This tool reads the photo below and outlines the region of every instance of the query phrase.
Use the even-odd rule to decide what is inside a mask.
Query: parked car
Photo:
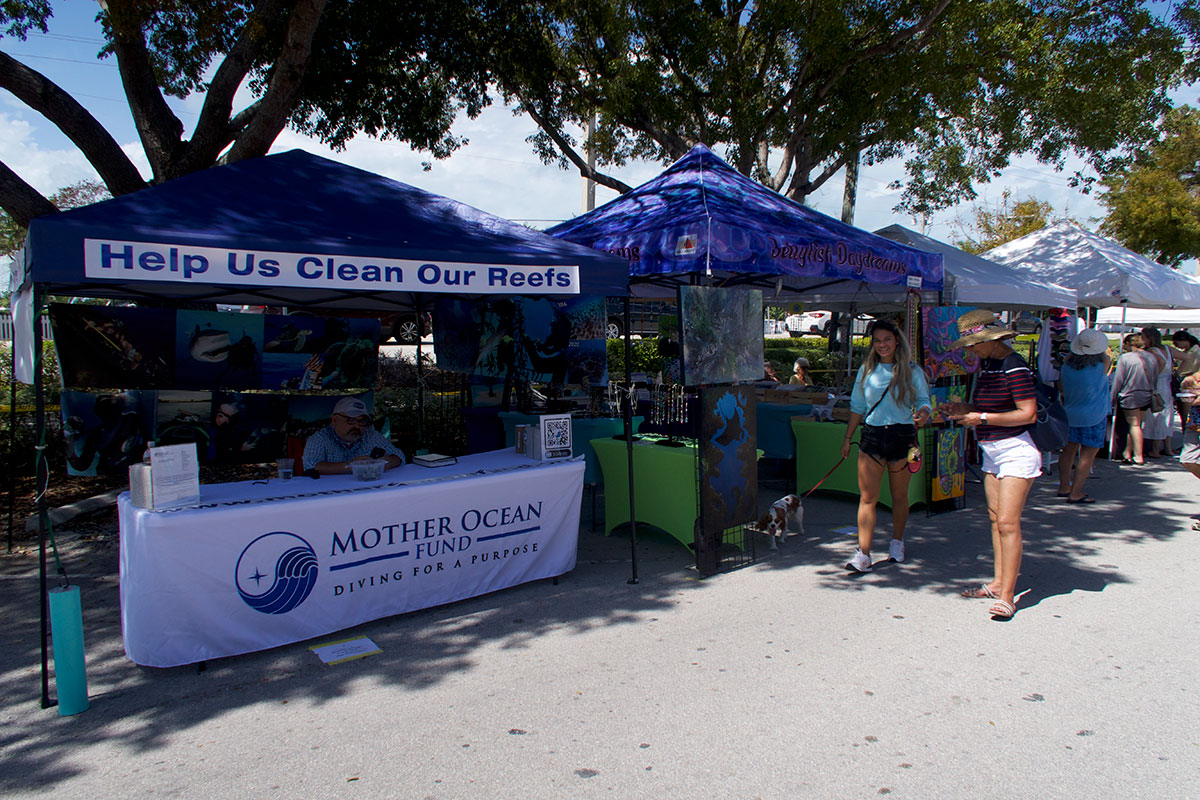
[[[1009,315],[1009,326],[1019,334],[1034,334],[1039,332],[1042,326],[1042,321],[1035,315],[1027,311],[1023,311]]]
[[[801,336],[814,333],[823,336],[828,335],[829,325],[832,318],[831,312],[825,311],[812,311],[788,316],[785,321],[786,326],[793,336]]]
[[[764,319],[764,335],[788,335],[789,333],[785,320],[769,319]]]
[[[833,316],[833,312],[820,310],[789,316],[785,321],[788,329],[793,337],[815,334],[823,336],[828,336]],[[865,336],[870,325],[874,320],[873,316],[865,314],[857,314],[854,318],[852,329],[852,336]]]
[[[677,305],[674,301],[634,298],[630,300],[630,334],[646,338],[657,338],[663,331],[663,318],[669,318],[666,329],[671,330],[677,327],[678,311]],[[606,309],[606,337],[610,339],[623,338],[625,331],[623,300],[619,298],[608,298]]]

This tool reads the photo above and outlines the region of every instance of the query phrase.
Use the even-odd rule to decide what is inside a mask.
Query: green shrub
[[[644,372],[648,375],[655,375],[664,369],[664,360],[659,352],[659,339],[643,339],[631,341],[631,372]],[[608,370],[611,380],[623,381],[625,370],[625,339],[608,339],[607,344]]]

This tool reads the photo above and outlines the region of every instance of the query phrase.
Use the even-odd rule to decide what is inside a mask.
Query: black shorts
[[[901,424],[875,426],[863,424],[860,440],[860,452],[885,462],[906,460],[909,448],[917,442],[916,427],[912,424]]]

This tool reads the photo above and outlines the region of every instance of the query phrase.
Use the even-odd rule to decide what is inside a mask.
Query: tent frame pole
[[[628,393],[627,402],[623,403],[623,426],[626,444],[629,510],[629,519],[631,531],[631,575],[627,584],[639,584],[637,544],[637,528],[635,506],[634,443],[633,434],[633,405],[636,401],[637,395],[633,388],[631,362],[632,352],[630,299],[627,291],[623,299],[624,355],[624,378]]]
[[[47,540],[48,520],[44,488],[48,486],[48,465],[44,448],[45,425],[44,410],[44,390],[42,376],[42,356],[43,345],[41,325],[43,292],[35,285],[33,289],[33,325],[35,409],[35,428],[34,441],[36,510],[38,521],[40,633],[41,681],[41,708],[46,709],[56,706],[58,701],[51,699],[49,691],[49,619],[47,561]]]
[[[417,440],[420,447],[427,447],[424,437],[424,419],[425,415],[424,392],[423,339],[422,333],[423,311],[423,299],[419,293],[414,297],[414,303],[416,310],[416,333],[417,337],[415,354],[417,383]]]
[[[15,426],[16,422],[16,381],[15,370],[16,366],[15,349],[15,323],[14,325],[14,335],[10,341],[10,393],[9,416],[9,440],[8,444],[9,464],[8,489],[8,519],[7,552],[12,553],[14,538],[14,510],[16,494],[15,464],[16,442]]]

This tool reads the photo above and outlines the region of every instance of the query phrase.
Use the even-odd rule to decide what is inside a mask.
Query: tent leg
[[[424,401],[424,380],[422,334],[423,308],[422,299],[418,293],[415,299],[417,322],[416,366],[417,384],[417,441],[421,447],[427,446],[424,437],[424,418],[425,414]]]
[[[34,348],[35,427],[34,441],[35,445],[35,490],[37,494],[37,502],[39,557],[39,593],[41,648],[41,706],[44,710],[57,704],[49,695],[49,605],[47,573],[47,516],[44,489],[48,484],[48,466],[43,449],[45,432],[44,405],[44,395],[42,381],[42,345],[41,318],[42,292],[35,287],[33,294]]]
[[[623,419],[627,453],[627,468],[629,500],[629,517],[631,532],[631,576],[626,583],[635,584],[639,583],[637,551],[637,529],[634,492],[635,488],[633,434],[632,428],[633,410],[636,394],[632,390],[631,363],[632,349],[631,338],[630,301],[628,295],[623,299],[624,335],[624,372],[625,384],[630,390],[628,401],[624,405]]]
[[[8,447],[9,461],[8,498],[8,522],[7,551],[10,555],[13,549],[14,527],[15,483],[15,462],[16,439],[15,430],[16,421],[15,334],[14,341],[10,341],[10,399],[9,422],[9,443]]]

